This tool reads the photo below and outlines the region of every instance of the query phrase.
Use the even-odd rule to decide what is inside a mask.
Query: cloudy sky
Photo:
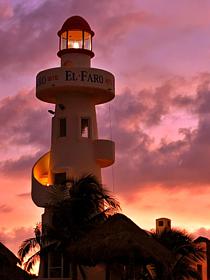
[[[39,222],[42,211],[32,203],[30,195],[31,183],[31,169],[36,160],[50,148],[50,116],[47,111],[53,105],[45,104],[35,98],[35,81],[36,73],[47,68],[59,66],[60,62],[56,54],[58,50],[58,41],[57,32],[67,18],[73,15],[80,15],[86,19],[95,33],[93,45],[95,57],[92,61],[92,66],[108,70],[116,76],[116,99],[108,105],[101,105],[97,108],[100,137],[112,137],[116,144],[116,164],[103,172],[103,181],[107,188],[114,190],[116,197],[120,200],[123,212],[144,229],[154,229],[156,217],[171,217],[173,226],[184,228],[197,235],[210,236],[210,19],[209,14],[210,0],[179,0],[175,1],[161,0],[61,0],[0,0],[0,39],[1,43],[0,62],[0,79],[1,83],[0,102],[0,192],[0,240],[15,252],[20,241],[32,235],[35,224]]]

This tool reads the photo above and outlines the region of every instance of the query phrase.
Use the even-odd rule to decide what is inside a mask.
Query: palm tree
[[[159,241],[163,245],[169,249],[176,257],[176,261],[173,265],[172,275],[171,276],[171,280],[199,279],[201,278],[197,271],[196,263],[204,259],[204,252],[202,248],[197,244],[193,240],[192,236],[185,231],[176,229],[172,229],[170,230],[166,230],[160,233],[152,233],[153,237]]]
[[[41,241],[41,237],[40,222],[39,225],[38,223],[34,229],[34,232],[35,236],[27,239],[22,242],[18,252],[18,256],[25,271],[30,272],[33,268],[36,262],[40,260],[40,255]]]
[[[54,189],[52,194],[55,199],[50,203],[49,207],[52,207],[53,215],[52,222],[57,234],[62,235],[62,239],[73,240],[78,239],[82,233],[86,232],[88,228],[90,228],[98,223],[105,221],[109,215],[116,213],[120,208],[119,204],[115,198],[111,196],[109,192],[103,187],[93,175],[87,175],[77,179],[71,179],[67,181],[62,185]],[[60,199],[56,201],[56,197],[60,197]],[[62,191],[63,195],[59,195]]]
[[[75,241],[95,225],[107,219],[108,216],[117,212],[120,208],[118,201],[106,190],[103,187],[93,175],[87,175],[77,179],[73,178],[62,183],[64,184],[51,186],[49,189],[51,193],[51,200],[47,206],[47,208],[52,212],[52,224],[45,227],[42,234],[39,228],[35,227],[35,237],[25,240],[21,245],[18,255],[26,270],[29,271],[39,258],[42,253],[49,251],[52,247],[62,251],[69,242]],[[32,251],[38,248],[34,254],[31,254]],[[84,274],[82,270],[80,274]]]

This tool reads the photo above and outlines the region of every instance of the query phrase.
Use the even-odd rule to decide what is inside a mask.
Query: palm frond
[[[58,185],[53,185],[51,186],[47,189],[50,194],[50,201],[48,203],[49,206],[53,206],[58,203],[61,202],[66,199],[69,199],[69,190],[66,184],[60,184]]]
[[[30,256],[39,244],[40,246],[41,253],[45,254],[45,251],[62,249],[66,243],[76,240],[95,225],[106,220],[108,216],[113,214],[120,210],[119,202],[105,189],[95,176],[89,174],[78,178],[72,178],[59,185],[50,186],[48,189],[51,197],[50,201],[48,205],[52,214],[52,224],[49,226],[43,226],[41,232],[40,227],[36,226],[35,231],[35,238],[31,238],[24,241],[21,245],[18,254],[22,263],[29,254],[29,259],[25,262],[25,267],[28,271],[32,268],[39,255],[39,252],[35,252],[32,256]]]
[[[192,279],[199,279],[195,264],[199,261],[204,260],[205,256],[205,250],[200,246],[193,241],[193,237],[184,230],[171,229],[173,230],[168,230],[164,231],[160,234],[152,233],[153,237],[157,239],[160,243],[166,247],[174,253],[176,257],[176,261],[173,266],[172,275],[173,273],[173,279],[177,280]]]
[[[38,246],[40,246],[35,237],[31,238],[24,240],[20,246],[18,253],[18,257],[20,258],[21,262],[22,262],[27,255],[34,249]]]
[[[40,251],[38,251],[35,253],[24,262],[23,267],[24,265],[24,270],[26,270],[28,272],[32,271],[31,270],[34,266],[40,259]]]

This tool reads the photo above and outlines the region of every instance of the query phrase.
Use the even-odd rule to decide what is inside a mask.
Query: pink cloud
[[[205,227],[202,227],[198,229],[193,233],[196,237],[202,236],[210,239],[210,229],[206,229]]]
[[[150,187],[142,189],[141,187],[134,192],[130,186],[127,186],[129,192],[125,193],[120,193],[119,198],[123,212],[134,220],[139,226],[149,230],[155,228],[155,219],[162,217],[168,218],[172,220],[172,227],[177,228],[186,229],[189,233],[196,232],[203,224],[207,229],[209,226],[209,203],[208,194],[210,189],[209,187],[203,188],[201,185],[200,188],[196,188],[197,192],[198,193],[194,194],[191,188],[180,188],[179,186],[175,188],[167,188],[164,186],[158,186],[151,183]],[[116,186],[115,190],[118,194],[121,186]],[[132,200],[130,200],[130,196],[134,196]]]
[[[3,204],[1,205],[0,206],[0,214],[3,213],[7,213],[13,211],[13,208],[7,205]]]
[[[0,241],[16,254],[22,241],[30,237],[33,237],[33,228],[20,227],[11,230],[1,229],[0,232]],[[34,226],[35,228],[35,225]]]
[[[24,199],[29,199],[27,198],[31,199],[31,193],[29,192],[25,192],[27,193],[21,193],[17,194],[17,196]]]
[[[0,20],[1,20],[4,19],[2,20],[8,19],[12,17],[14,13],[12,5],[9,0],[2,0],[0,4]]]

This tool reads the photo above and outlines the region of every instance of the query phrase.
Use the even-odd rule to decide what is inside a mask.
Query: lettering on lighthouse
[[[96,100],[96,104],[100,104],[100,102],[105,102],[114,96],[114,76],[110,72],[99,69],[93,68],[53,68],[46,70],[42,71],[37,75],[36,82],[36,90],[38,98],[45,100],[45,97],[48,101],[51,95],[52,104],[56,99],[56,95],[59,95],[59,89],[63,92],[68,92],[68,95],[71,91],[74,92],[81,92],[85,90],[85,92],[88,96],[88,94],[94,95]]]
[[[65,70],[61,71],[57,68],[54,68],[49,70],[40,72],[37,76],[36,82],[36,86],[39,87],[46,85],[53,82],[73,82],[75,85],[80,83],[97,84],[102,86],[106,86],[106,85],[112,88],[114,87],[114,79],[112,74],[106,71],[105,71],[98,69],[95,70],[95,72],[92,68],[91,71],[86,69],[85,70],[81,69],[71,70]]]
[[[80,80],[82,82],[84,81],[94,83],[98,83],[103,84],[104,80],[104,79],[103,75],[101,75],[94,73],[89,73],[89,72],[85,70],[81,71],[78,73],[68,70],[64,72],[66,72],[66,81],[76,81]]]

